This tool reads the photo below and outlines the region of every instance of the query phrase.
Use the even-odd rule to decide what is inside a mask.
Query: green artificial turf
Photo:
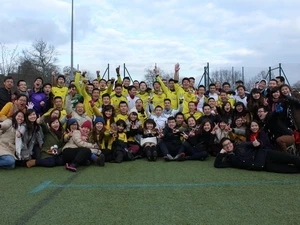
[[[225,224],[281,224],[299,224],[300,186],[300,174],[281,174],[231,169],[213,169],[213,157],[207,161],[165,162],[161,160],[154,162],[148,162],[144,160],[114,164],[107,163],[104,168],[93,166],[79,168],[77,173],[66,171],[63,167],[49,168],[36,167],[32,168],[17,168],[13,170],[0,170],[1,202],[1,217],[0,224]]]

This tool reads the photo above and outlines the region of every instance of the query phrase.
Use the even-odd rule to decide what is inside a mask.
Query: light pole
[[[74,4],[74,0],[72,0],[71,13],[71,65],[70,78],[73,79],[74,79],[73,63],[73,18]]]

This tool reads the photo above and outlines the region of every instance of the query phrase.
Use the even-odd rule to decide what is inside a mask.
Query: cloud
[[[200,1],[192,0],[184,2],[177,0],[157,1],[134,0],[129,2],[119,1],[113,1],[75,0],[74,5],[74,62],[89,68],[93,71],[101,67],[105,68],[109,62],[112,68],[125,62],[135,74],[143,74],[144,69],[157,63],[167,71],[172,71],[175,63],[180,62],[182,66],[182,73],[188,75],[201,74],[206,63],[210,62],[211,68],[249,67],[266,68],[270,65],[296,63],[299,58],[298,47],[300,43],[300,18],[298,11],[300,7],[300,2],[289,0],[280,3],[268,0],[264,1],[251,0],[237,1],[230,0],[226,1]],[[42,38],[55,46],[59,52],[60,63],[64,66],[70,62],[70,23],[71,9],[70,0],[40,0],[38,5],[34,0],[20,1],[12,0],[3,2],[0,17],[0,26],[5,34],[0,36],[0,42],[27,46],[37,38]],[[295,81],[296,75],[289,71]],[[13,15],[7,13],[14,11]]]

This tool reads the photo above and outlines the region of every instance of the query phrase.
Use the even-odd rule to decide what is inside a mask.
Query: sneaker
[[[181,154],[177,154],[174,159],[178,161],[183,161],[185,158],[185,153],[179,153]]]
[[[165,161],[171,161],[175,159],[169,154],[166,154],[168,155],[164,156]]]
[[[65,167],[68,171],[69,170],[73,172],[76,172],[77,170],[75,165],[73,164],[66,163]]]
[[[157,151],[153,151],[152,156],[153,161],[156,161],[158,156],[158,155]]]
[[[95,163],[101,167],[105,166],[105,158],[104,154],[101,154],[95,159]]]
[[[151,150],[147,150],[146,154],[146,158],[147,156],[148,161],[152,161],[152,155]]]

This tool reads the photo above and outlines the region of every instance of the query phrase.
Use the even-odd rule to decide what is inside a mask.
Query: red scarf
[[[251,142],[255,141],[256,138],[257,140],[258,134],[259,133],[252,133],[249,138]]]

